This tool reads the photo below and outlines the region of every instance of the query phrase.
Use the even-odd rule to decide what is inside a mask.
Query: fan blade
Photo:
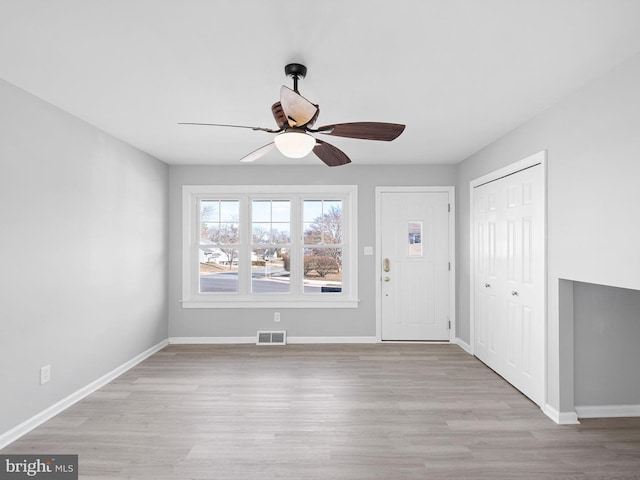
[[[332,145],[317,139],[316,140],[316,145],[313,150],[313,153],[317,156],[327,165],[331,167],[344,165],[352,162],[343,151]]]
[[[265,145],[250,153],[241,159],[240,161],[246,163],[252,162],[260,158],[265,155],[269,152],[275,147],[275,142],[270,143]]]
[[[405,129],[405,125],[392,123],[374,122],[355,122],[353,123],[346,123],[330,125],[320,127],[316,130],[309,130],[315,133],[321,133],[336,136],[360,139],[384,141],[391,141],[398,137]]]
[[[296,92],[283,85],[281,88],[280,97],[280,102],[286,116],[291,127],[301,127],[313,120],[318,110],[317,106],[313,104]]]
[[[256,131],[262,131],[270,133],[278,133],[282,131],[282,129],[276,130],[261,127],[245,126],[239,125],[219,124],[203,123],[183,122],[179,122],[178,125],[186,125],[209,126],[226,127],[237,128],[241,128],[250,129]]]

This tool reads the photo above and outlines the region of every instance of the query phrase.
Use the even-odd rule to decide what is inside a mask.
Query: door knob
[[[390,277],[386,276],[382,279],[386,282],[389,282],[390,281]]]

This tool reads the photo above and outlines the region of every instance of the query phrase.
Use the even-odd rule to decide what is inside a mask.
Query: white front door
[[[544,181],[542,165],[538,164],[474,188],[474,293],[475,355],[502,376],[540,406],[544,399],[544,306]]]
[[[410,341],[449,340],[450,263],[449,238],[449,192],[445,191],[427,192],[381,192],[379,200],[381,275],[380,282],[381,340],[406,340]]]

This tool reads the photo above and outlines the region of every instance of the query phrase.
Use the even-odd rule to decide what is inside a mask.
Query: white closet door
[[[478,357],[539,405],[544,401],[544,210],[542,166],[537,165],[478,187],[474,189],[474,284],[475,352]]]
[[[504,316],[498,295],[505,289],[501,283],[505,281],[500,272],[503,261],[498,240],[502,233],[503,224],[498,206],[502,203],[499,184],[491,183],[474,190],[475,198],[474,205],[476,209],[475,216],[475,264],[476,340],[475,350],[478,357],[495,370],[500,370],[502,358],[500,346],[506,341],[503,337],[504,329]]]

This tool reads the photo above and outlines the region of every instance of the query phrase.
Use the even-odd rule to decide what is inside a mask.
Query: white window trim
[[[183,189],[182,256],[182,308],[358,308],[358,291],[357,186],[353,185],[216,185],[184,185]],[[300,198],[311,197],[317,198],[330,196],[343,201],[343,214],[345,230],[343,234],[343,270],[346,274],[343,278],[343,292],[323,295],[259,294],[245,294],[199,293],[199,274],[197,255],[199,245],[197,201],[201,198],[234,198],[247,195],[254,197],[274,198],[280,194],[285,198],[293,196]]]

